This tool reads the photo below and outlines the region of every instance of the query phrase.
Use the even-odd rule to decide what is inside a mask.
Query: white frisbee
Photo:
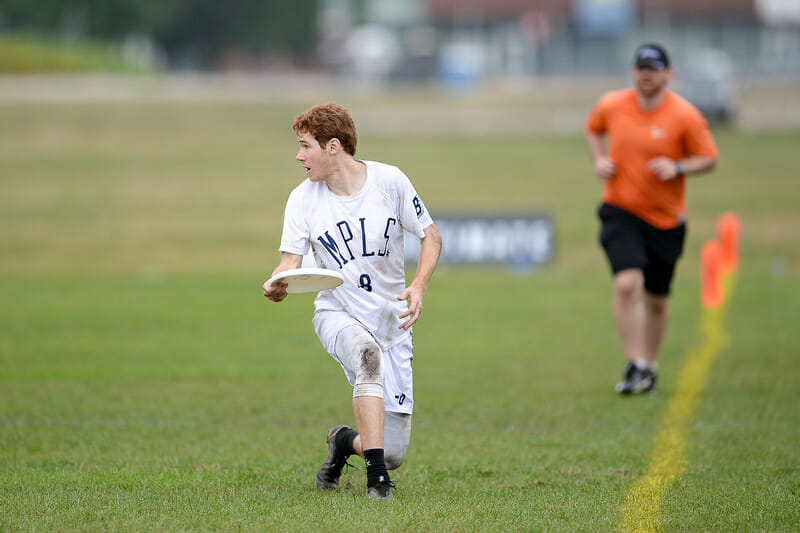
[[[341,274],[327,269],[315,268],[298,268],[284,271],[277,274],[269,280],[272,283],[278,281],[287,283],[287,293],[298,293],[317,292],[323,290],[335,288],[343,283],[344,279]]]

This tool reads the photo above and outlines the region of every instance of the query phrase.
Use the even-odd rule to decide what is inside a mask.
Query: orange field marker
[[[723,274],[724,270],[723,259],[723,246],[718,240],[709,240],[703,246],[701,252],[701,301],[704,307],[709,308],[715,308],[720,306],[724,299]]]
[[[717,228],[719,237],[722,247],[722,269],[725,274],[736,272],[739,266],[739,245],[741,224],[738,216],[734,213],[730,212],[726,212],[719,216],[717,223]]]

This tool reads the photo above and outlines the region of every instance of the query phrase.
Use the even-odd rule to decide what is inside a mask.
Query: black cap
[[[669,58],[665,49],[659,45],[650,43],[651,44],[645,44],[639,47],[636,52],[634,64],[636,68],[652,68],[658,70],[666,69],[670,66]]]

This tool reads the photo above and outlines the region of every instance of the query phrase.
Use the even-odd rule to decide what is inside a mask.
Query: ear
[[[329,154],[334,155],[340,150],[342,146],[340,141],[336,138],[332,138],[327,142],[326,150]]]

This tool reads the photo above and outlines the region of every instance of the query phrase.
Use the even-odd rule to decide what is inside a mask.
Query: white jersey
[[[396,167],[373,161],[364,161],[367,171],[366,184],[356,195],[338,196],[331,192],[326,183],[306,180],[291,192],[286,205],[280,251],[305,256],[310,244],[317,266],[339,272],[344,276],[344,283],[337,288],[321,291],[315,300],[316,311],[336,310],[348,312],[369,331],[383,349],[388,349],[411,333],[398,328],[402,322],[399,317],[407,308],[407,302],[397,300],[406,286],[404,263],[404,229],[421,239],[425,236],[424,231],[433,221],[407,176]]]

